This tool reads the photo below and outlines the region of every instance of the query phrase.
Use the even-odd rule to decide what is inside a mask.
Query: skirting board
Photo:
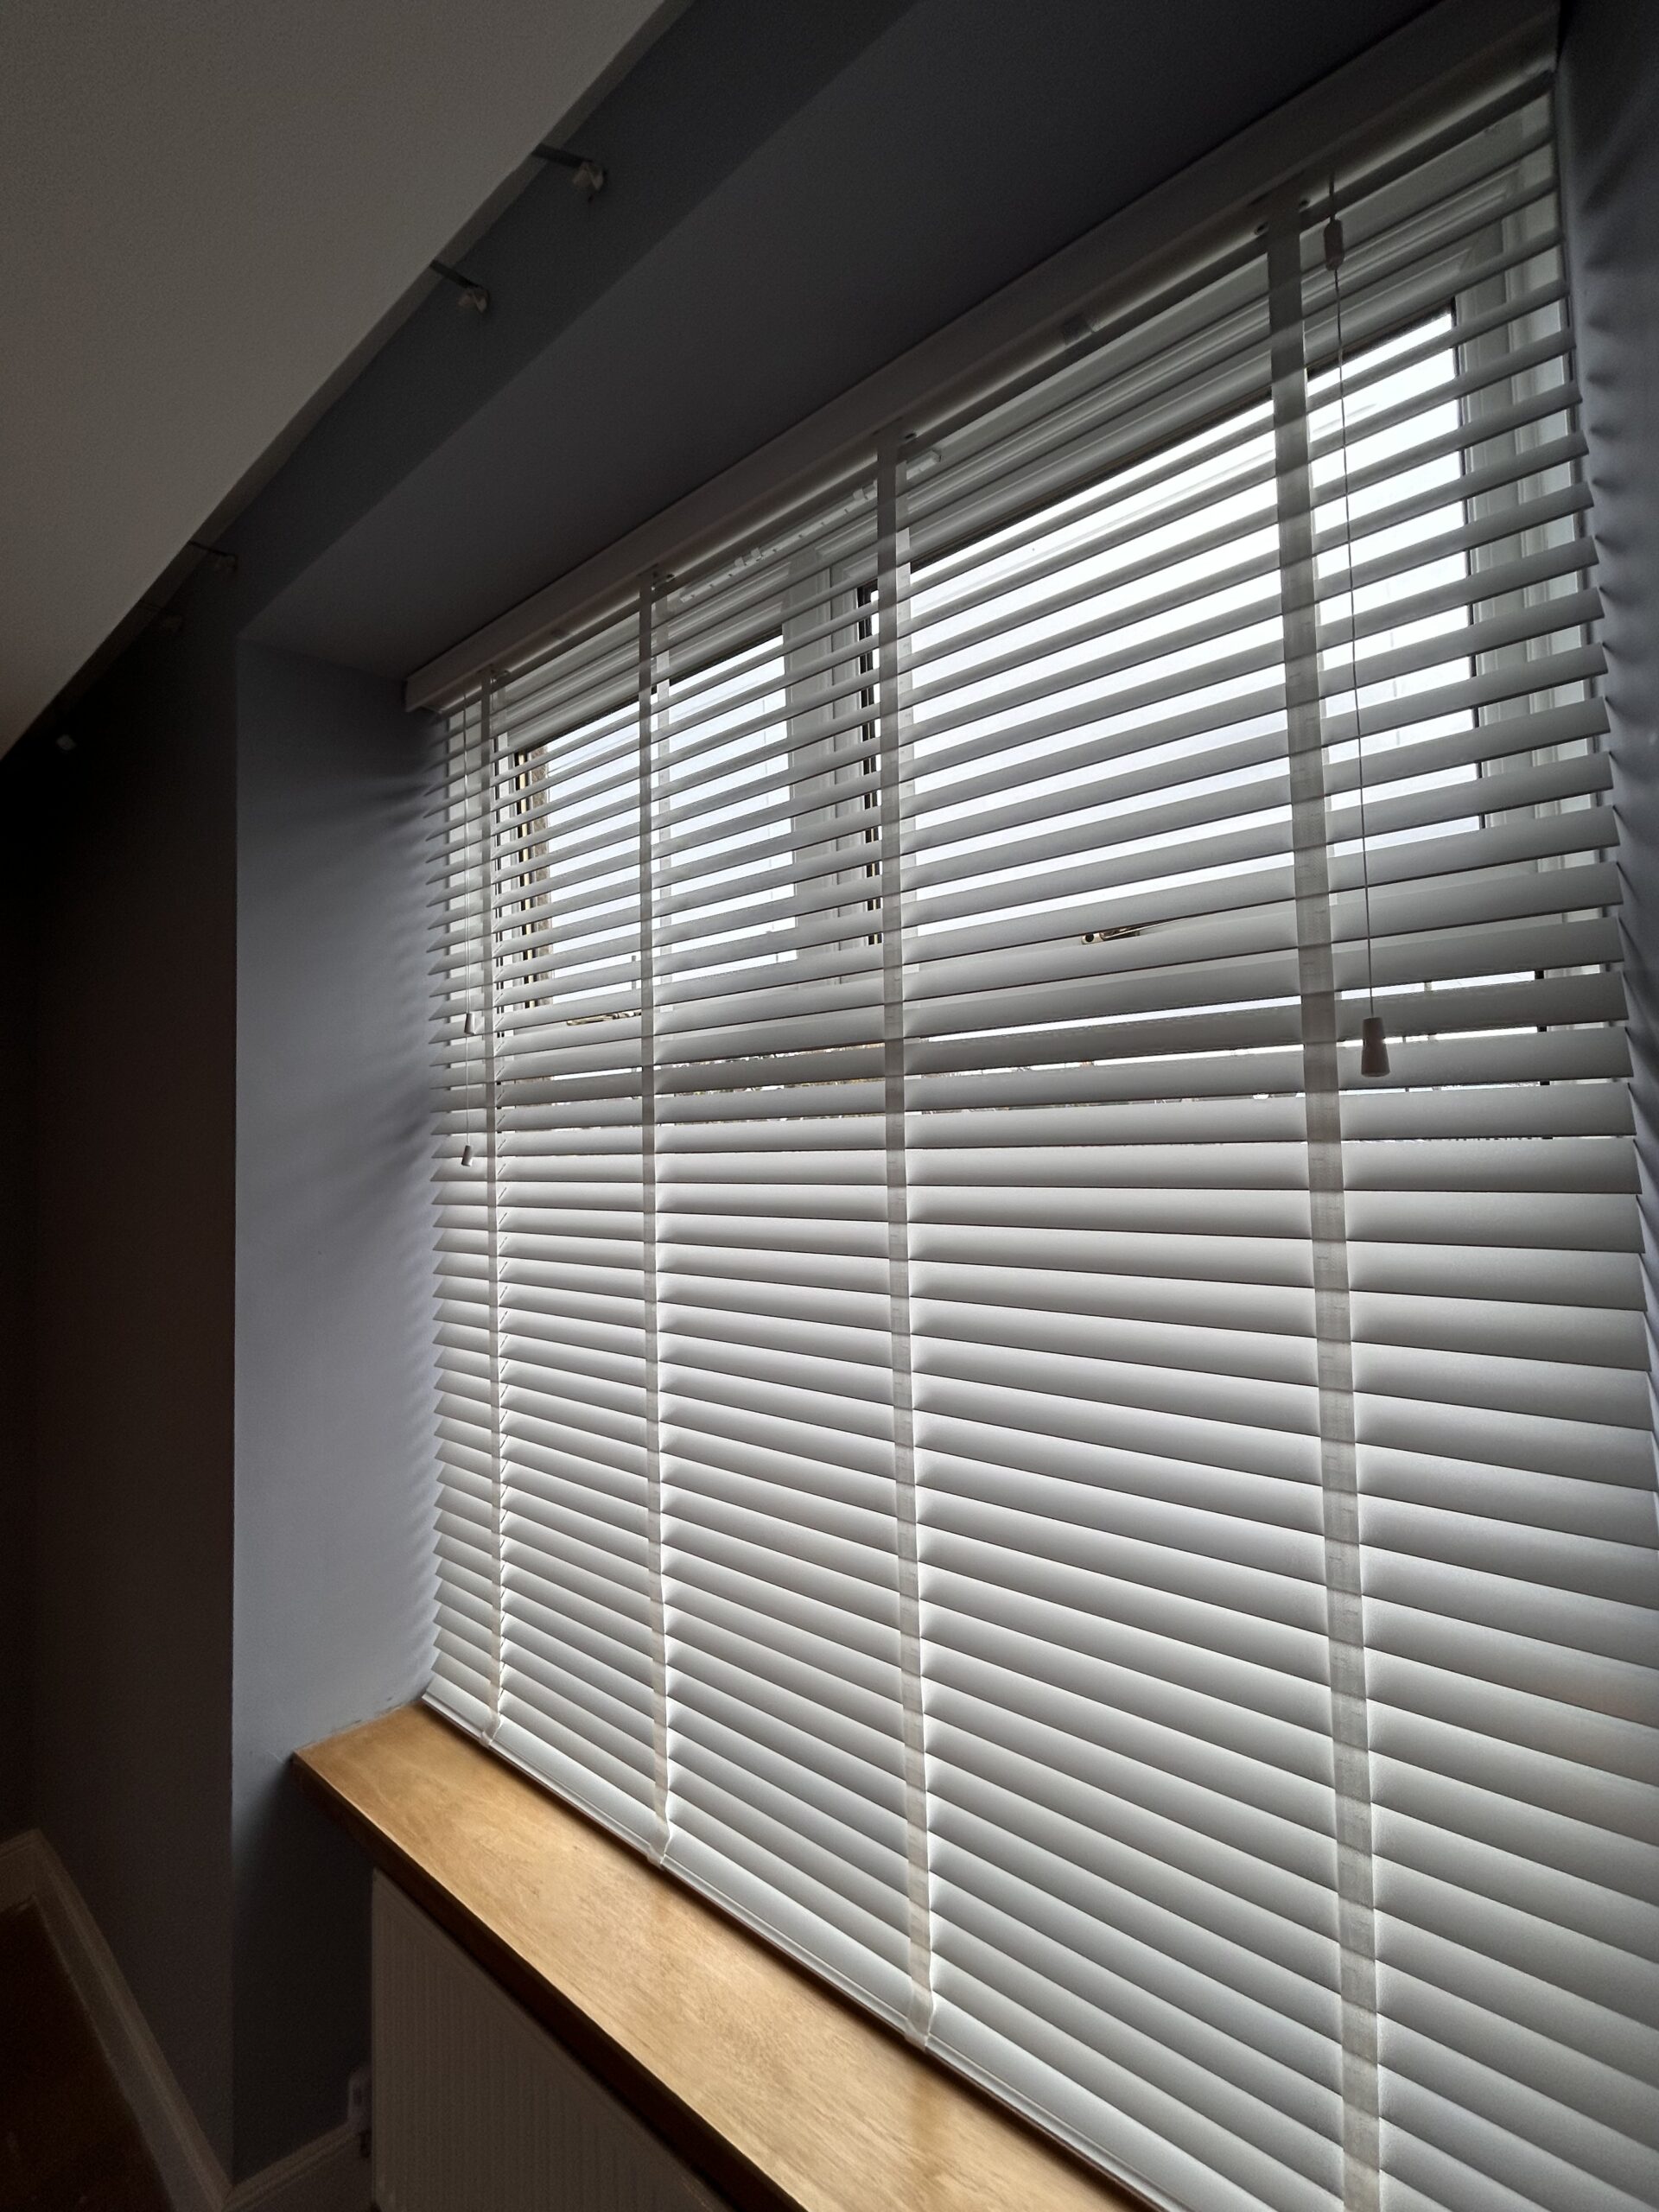
[[[31,1901],[35,1904],[159,2171],[175,2212],[368,2212],[371,2169],[355,2133],[343,2125],[233,2187],[208,2142],[87,1907],[49,1842],[39,1831],[29,1831],[0,1845],[0,1910]]]
[[[371,2202],[371,2164],[357,2133],[344,2124],[235,2186],[223,2202],[225,2212],[366,2212]]]
[[[33,1900],[35,1894],[35,1848],[37,1838],[34,1832],[24,1832],[0,1842],[0,1912]]]

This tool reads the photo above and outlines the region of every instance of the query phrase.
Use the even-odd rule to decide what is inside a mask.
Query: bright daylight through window
[[[1656,1584],[1649,1421],[1599,651],[1547,87],[1533,83],[1265,208],[1262,228],[950,417],[900,425],[841,480],[740,548],[670,576],[454,704],[434,842],[442,1383],[438,1705],[511,1758],[1156,2202],[1214,2211],[1627,2211],[1659,2200],[1650,2094],[1658,2028],[1625,1961],[1659,1935],[1639,1778],[1652,1772]]]

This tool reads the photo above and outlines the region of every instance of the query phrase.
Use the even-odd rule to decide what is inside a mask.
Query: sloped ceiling
[[[374,341],[425,271],[548,137],[569,128],[675,10],[649,0],[16,0],[0,9],[0,751],[48,704],[316,397]]]

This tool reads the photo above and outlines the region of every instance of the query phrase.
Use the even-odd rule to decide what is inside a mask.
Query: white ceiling
[[[0,752],[41,711],[124,619],[175,556],[539,141],[567,123],[652,33],[658,0],[5,0],[0,6]]]

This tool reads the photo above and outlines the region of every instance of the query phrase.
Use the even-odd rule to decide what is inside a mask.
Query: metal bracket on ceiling
[[[429,265],[430,270],[459,289],[458,305],[481,315],[489,312],[492,296],[486,289],[456,268],[435,260]]]
[[[238,572],[239,563],[237,554],[226,549],[213,545],[203,541],[192,538],[187,541],[189,548],[201,551],[207,558],[209,565],[218,573],[233,577]]]
[[[606,181],[606,172],[603,167],[590,157],[570,150],[540,144],[532,149],[533,156],[550,165],[569,170],[573,187],[590,203],[603,188]]]

